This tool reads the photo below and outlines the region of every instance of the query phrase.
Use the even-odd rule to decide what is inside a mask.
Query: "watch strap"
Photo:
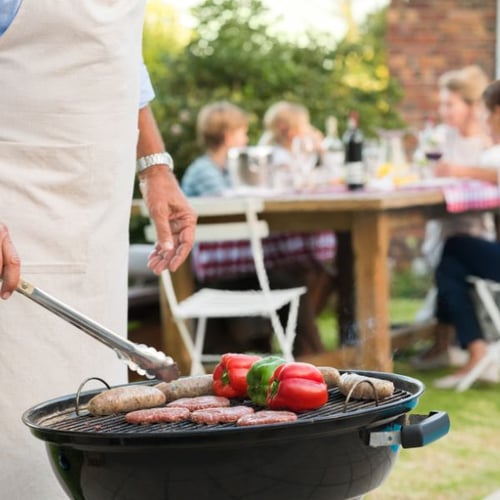
[[[172,172],[174,168],[174,163],[172,158],[170,154],[166,152],[161,152],[148,155],[137,159],[136,166],[136,172],[139,173],[152,166],[157,165],[167,165]]]

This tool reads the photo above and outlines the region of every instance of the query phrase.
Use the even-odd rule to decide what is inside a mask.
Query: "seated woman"
[[[439,80],[439,114],[443,122],[439,127],[444,138],[442,146],[443,157],[435,164],[434,175],[444,177],[460,177],[488,181],[496,183],[496,167],[500,165],[500,158],[491,158],[491,152],[486,152],[491,143],[483,124],[482,114],[483,106],[482,98],[488,83],[487,75],[476,65],[446,72]],[[489,240],[494,239],[495,231],[492,213],[469,213],[427,222],[425,241],[422,248],[423,253],[432,269],[436,269],[440,259],[444,242],[447,237],[458,234],[467,234]],[[455,335],[452,327],[438,323],[434,335],[434,343],[428,351],[412,359],[413,367],[423,370],[460,363],[463,359],[462,352],[451,347]],[[486,102],[487,107],[491,106]]]
[[[441,262],[436,272],[436,283],[438,291],[437,317],[439,324],[449,328],[454,327],[461,345],[468,348],[470,357],[466,365],[453,376],[436,382],[440,387],[451,386],[477,363],[485,353],[486,345],[481,332],[473,304],[468,294],[470,285],[466,282],[467,275],[471,275],[500,282],[500,243],[472,237],[461,236],[456,238],[452,238],[446,243]],[[440,166],[438,172],[447,175],[451,174],[461,177],[475,178],[493,183],[499,182],[500,168],[500,79],[487,86],[482,97],[484,104],[484,118],[491,138],[494,145],[482,153],[477,167],[470,166],[448,165]]]
[[[206,105],[200,110],[197,121],[197,130],[198,138],[206,152],[188,167],[181,181],[182,189],[188,197],[197,196],[221,195],[232,186],[227,168],[228,152],[231,147],[244,147],[247,143],[247,116],[240,108],[226,101]],[[237,262],[228,269],[226,258],[228,254],[227,241],[219,245],[208,243],[199,244],[193,249],[192,256],[195,273],[199,282],[212,287],[236,290],[258,288],[249,246],[236,241],[229,252],[238,256]],[[251,351],[271,351],[269,323],[246,317],[244,321],[222,319],[207,325],[206,352]],[[323,351],[323,345],[316,324],[310,294],[306,293],[301,297],[297,325],[297,334],[294,346],[294,355],[299,356]],[[289,288],[306,284],[304,275],[296,264],[293,273],[282,266],[280,260],[276,258],[276,246],[272,244],[267,247],[264,245],[264,257],[271,287],[276,288]],[[286,310],[282,312],[282,322],[287,318]]]

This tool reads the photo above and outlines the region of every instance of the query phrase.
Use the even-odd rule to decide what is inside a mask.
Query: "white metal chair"
[[[128,274],[129,278],[128,293],[128,308],[158,303],[159,298],[159,281],[157,277],[147,266],[148,257],[153,249],[154,245],[148,244],[131,244],[129,247],[129,257]]]
[[[306,287],[271,290],[265,268],[261,239],[269,235],[268,223],[258,219],[258,213],[263,209],[263,201],[255,199],[230,198],[215,207],[205,200],[190,199],[190,203],[199,215],[210,216],[242,216],[243,222],[197,223],[196,242],[208,242],[244,239],[249,240],[260,289],[256,290],[234,291],[206,288],[201,289],[182,301],[177,300],[170,273],[165,270],[160,277],[174,319],[186,348],[191,358],[191,374],[205,374],[204,363],[217,361],[221,355],[208,355],[203,352],[206,332],[206,322],[208,318],[260,316],[269,318],[275,338],[284,358],[290,362],[294,359],[292,349],[296,334],[297,319],[300,296],[306,292]],[[289,312],[286,327],[282,327],[277,311],[289,304]],[[196,319],[197,325],[193,335],[190,331],[187,320]],[[146,230],[148,240],[155,241],[157,236],[152,234],[153,225]]]
[[[471,275],[468,280],[473,286],[473,290],[477,304],[476,308],[485,337],[489,342],[488,351],[486,355],[460,382],[457,387],[457,391],[463,391],[467,389],[494,363],[500,372],[500,283],[482,279]]]

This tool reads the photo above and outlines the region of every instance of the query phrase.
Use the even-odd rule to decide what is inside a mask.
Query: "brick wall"
[[[388,10],[388,20],[387,41],[389,56],[389,66],[392,73],[402,84],[405,94],[399,110],[410,126],[420,128],[427,113],[436,111],[437,96],[436,83],[439,76],[447,70],[454,69],[473,63],[479,64],[492,79],[495,74],[496,6],[497,0],[392,0]]]

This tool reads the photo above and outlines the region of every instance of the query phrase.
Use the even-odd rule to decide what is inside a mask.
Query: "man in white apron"
[[[137,137],[140,51],[145,0],[88,0],[77,2],[62,0],[22,0],[16,16],[0,39],[0,220],[8,227],[21,261],[23,276],[31,282],[122,335],[126,334],[128,231]],[[111,350],[20,295],[14,294],[6,301],[0,301],[0,363],[2,432],[0,436],[0,497],[11,500],[54,499],[67,498],[50,469],[43,442],[32,436],[21,420],[21,413],[35,403],[74,392],[85,378],[98,375],[111,384],[126,383],[126,367]],[[189,251],[194,234],[195,218],[179,192],[170,201],[168,189],[177,188],[172,175],[164,165],[156,165],[141,174],[147,204],[156,223],[160,242],[150,264],[156,272],[167,267],[174,270]],[[141,149],[148,155],[147,148],[159,143],[157,138]],[[0,13],[4,12],[1,3],[10,4],[13,0],[0,0]]]

